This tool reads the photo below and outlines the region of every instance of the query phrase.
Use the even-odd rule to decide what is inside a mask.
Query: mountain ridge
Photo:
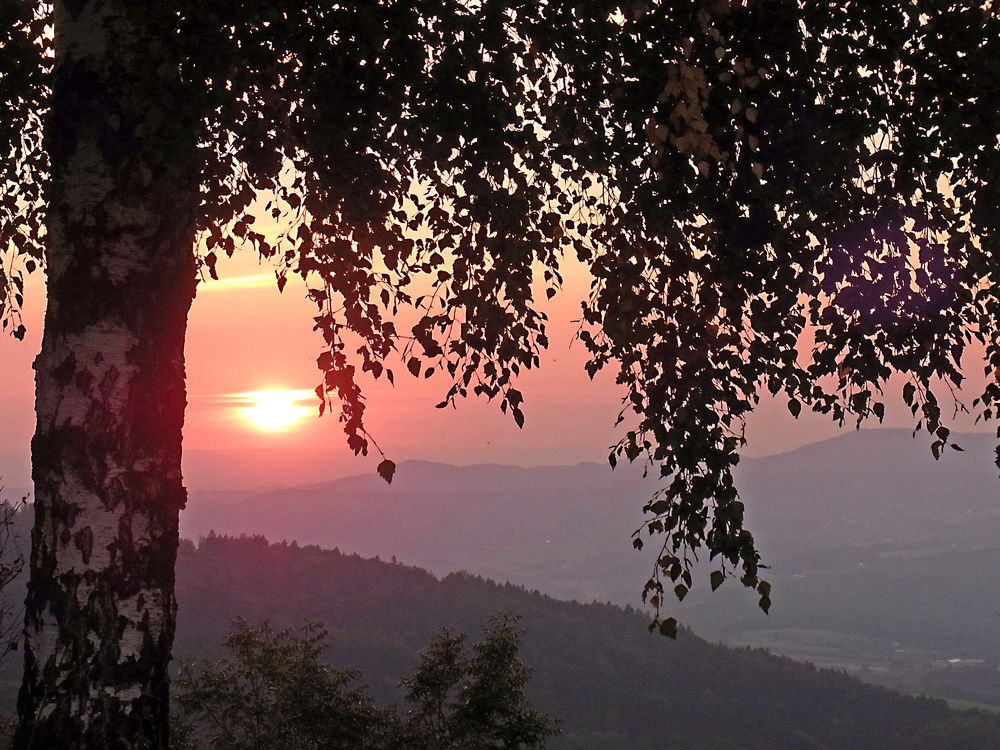
[[[643,614],[607,604],[566,602],[510,584],[500,584],[462,572],[439,578],[418,567],[293,544],[269,544],[262,536],[238,539],[209,536],[199,544],[184,542],[178,560],[178,655],[212,656],[232,614],[238,613],[254,622],[269,618],[277,624],[294,624],[308,618],[324,623],[330,633],[328,660],[339,668],[360,668],[373,694],[382,701],[399,700],[398,680],[415,666],[418,651],[443,625],[474,636],[490,615],[500,609],[521,615],[524,660],[535,672],[528,693],[539,708],[563,720],[564,736],[550,745],[555,750],[613,748],[624,750],[739,748],[746,750],[941,750],[945,747],[986,750],[1000,743],[1000,719],[951,713],[943,702],[907,697],[866,685],[842,674],[816,669],[752,649],[735,650],[713,645],[683,630],[677,642],[647,633]],[[936,745],[933,737],[963,741],[969,735],[974,743]]]
[[[772,612],[765,618],[751,597],[733,582],[709,594],[707,566],[696,571],[695,587],[682,604],[670,603],[671,613],[706,637],[734,645],[754,643],[809,661],[846,668],[873,680],[918,693],[950,682],[948,696],[1000,705],[1000,672],[971,673],[961,685],[956,673],[945,675],[929,665],[952,658],[985,659],[990,668],[1000,666],[1000,645],[994,637],[996,591],[991,581],[1000,580],[1000,550],[994,541],[1000,525],[1000,488],[992,461],[995,439],[985,432],[956,435],[966,452],[951,452],[938,463],[908,429],[850,432],[791,452],[745,460],[736,473],[747,508],[747,523],[757,536],[774,587]],[[643,524],[641,508],[656,487],[656,478],[642,479],[639,470],[584,462],[572,467],[509,467],[499,464],[454,467],[433,462],[403,463],[391,487],[373,473],[256,495],[236,503],[201,502],[196,492],[181,519],[183,533],[194,539],[209,532],[250,533],[406,560],[441,575],[460,569],[538,589],[563,599],[639,605],[639,589],[653,568],[649,550],[633,551],[630,534]]]

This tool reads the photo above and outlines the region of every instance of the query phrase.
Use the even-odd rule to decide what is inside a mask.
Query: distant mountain
[[[942,750],[946,748],[983,749],[1000,747],[1000,719],[983,714],[954,714],[940,701],[910,698],[863,684],[841,674],[819,670],[752,650],[731,650],[683,633],[677,642],[647,633],[642,615],[612,606],[562,602],[509,585],[499,585],[462,573],[439,580],[417,568],[294,545],[270,545],[262,538],[236,540],[210,537],[198,545],[183,543],[178,562],[179,618],[177,652],[181,657],[212,654],[236,612],[254,621],[269,618],[280,624],[301,622],[304,617],[324,622],[330,631],[329,663],[362,669],[373,694],[383,701],[399,700],[398,680],[415,666],[418,652],[443,625],[476,635],[489,616],[500,609],[521,614],[524,633],[523,659],[536,671],[528,691],[539,708],[562,719],[564,734],[552,747],[627,750],[729,748],[780,750]]]
[[[1000,640],[994,636],[1000,621],[1000,486],[993,463],[994,438],[988,434],[955,435],[964,452],[948,451],[942,461],[934,462],[924,441],[901,429],[853,432],[785,454],[743,461],[737,478],[748,507],[748,521],[758,537],[775,587],[771,616],[763,617],[748,594],[732,584],[709,596],[707,580],[676,611],[698,633],[730,643],[753,643],[801,658],[854,671],[866,678],[914,691],[946,691],[948,696],[1000,704]],[[181,520],[183,534],[249,533],[406,560],[440,574],[462,570],[539,589],[562,598],[638,604],[638,592],[652,566],[649,554],[632,551],[629,534],[642,523],[641,507],[656,485],[630,466],[613,471],[598,464],[531,468],[488,465],[459,467],[418,462],[401,463],[392,486],[369,474],[320,484],[276,490],[233,502],[194,495]],[[951,659],[958,669],[939,666]]]
[[[423,462],[402,462],[391,486],[372,473],[320,484],[269,491],[235,503],[218,503],[194,494],[182,516],[182,534],[192,539],[214,530],[221,533],[263,533],[272,538],[343,549],[365,555],[396,556],[440,574],[461,570],[538,587],[556,595],[590,599],[614,596],[605,580],[618,578],[631,584],[628,599],[641,583],[635,575],[647,568],[639,555],[632,553],[628,535],[642,521],[641,506],[654,487],[633,471],[612,472],[600,464],[529,468],[495,465],[453,466]],[[609,561],[623,571],[605,570]]]
[[[946,450],[940,462],[932,459],[925,435],[914,438],[907,430],[874,430],[854,432],[784,454],[745,461],[737,478],[745,489],[749,520],[760,528],[761,535],[779,554],[790,543],[795,555],[802,549],[855,545],[893,545],[916,549],[937,548],[957,542],[969,548],[985,543],[996,547],[996,534],[1000,527],[1000,482],[995,461],[996,436],[985,433],[955,435],[953,440],[963,451]]]
[[[721,590],[722,596],[693,596],[689,620],[703,635],[763,645],[825,663],[868,668],[868,678],[877,679],[886,671],[908,670],[948,659],[985,660],[994,668],[1000,659],[1000,542],[1000,482],[994,462],[995,437],[985,434],[955,436],[963,452],[949,451],[938,463],[932,460],[924,444],[905,431],[888,430],[854,433],[786,454],[745,462],[739,477],[748,506],[748,519],[760,538],[777,598],[770,617],[761,619],[750,607],[736,605],[740,592]],[[974,698],[1000,704],[1000,677],[995,668],[968,684],[982,683]],[[949,681],[932,669],[915,683],[913,673],[907,679],[912,689],[938,688]],[[834,634],[861,638],[852,645],[835,645]]]

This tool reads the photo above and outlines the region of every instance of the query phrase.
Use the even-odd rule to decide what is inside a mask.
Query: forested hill
[[[755,597],[733,581],[711,593],[707,564],[696,573],[696,586],[674,613],[698,634],[733,645],[760,645],[800,660],[849,670],[868,681],[896,689],[1000,706],[1000,658],[995,581],[1000,577],[1000,548],[995,541],[1000,522],[1000,487],[993,462],[996,436],[984,433],[951,436],[962,448],[935,462],[926,443],[907,430],[854,431],[784,454],[741,461],[737,481],[773,585],[773,605],[767,617],[756,606]],[[278,489],[244,498],[195,492],[181,518],[182,533],[194,539],[210,532],[247,533],[404,560],[440,575],[463,570],[536,588],[557,598],[639,605],[639,590],[651,570],[656,544],[636,553],[629,536],[643,522],[641,508],[654,491],[656,480],[643,481],[637,467],[588,464],[555,467],[463,466],[401,461],[395,481],[389,486],[373,472],[319,484]]]
[[[198,545],[183,543],[178,562],[179,625],[177,655],[182,658],[213,653],[234,615],[291,624],[306,619],[322,621],[330,629],[330,663],[360,669],[376,698],[395,700],[399,678],[415,667],[418,651],[440,627],[449,626],[476,635],[491,614],[501,609],[520,613],[525,632],[523,658],[535,671],[530,692],[540,708],[562,719],[564,735],[552,748],[650,748],[885,749],[930,750],[1000,748],[1000,721],[987,715],[950,712],[943,702],[911,698],[863,684],[851,678],[754,651],[718,647],[684,632],[676,643],[647,633],[642,614],[608,605],[563,602],[510,585],[500,585],[462,573],[439,580],[422,569],[310,547],[268,544],[262,537],[235,539],[210,536]]]

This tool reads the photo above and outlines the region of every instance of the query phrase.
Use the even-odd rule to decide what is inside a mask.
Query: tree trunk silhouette
[[[187,315],[195,293],[194,236],[198,191],[193,129],[179,67],[154,4],[115,0],[55,2],[56,54],[54,88],[46,142],[51,161],[47,249],[47,308],[42,349],[35,363],[37,428],[32,444],[35,513],[26,614],[25,665],[15,746],[22,749],[167,748],[168,731],[168,667],[175,627],[174,568],[178,538],[178,514],[187,499],[181,476],[181,433],[186,400],[183,351]]]

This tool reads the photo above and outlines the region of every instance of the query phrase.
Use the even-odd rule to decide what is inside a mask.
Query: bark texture
[[[47,144],[51,160],[47,258],[48,305],[42,349],[35,363],[37,428],[32,444],[35,514],[26,615],[25,668],[15,745],[19,749],[167,748],[168,723],[168,666],[175,625],[174,566],[178,537],[178,515],[186,500],[181,474],[181,434],[185,404],[183,347],[187,316],[195,288],[193,245],[197,190],[194,141],[177,60],[172,59],[168,22],[152,4],[114,0],[66,0],[55,3],[56,69]]]

